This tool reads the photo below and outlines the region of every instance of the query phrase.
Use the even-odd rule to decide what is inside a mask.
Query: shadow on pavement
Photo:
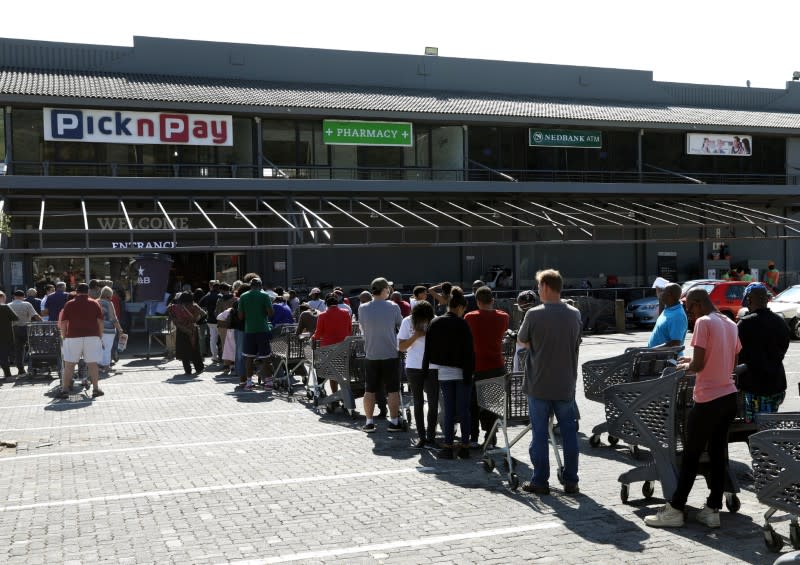
[[[186,384],[196,382],[200,382],[199,376],[193,374],[189,375],[182,373],[177,374],[169,378],[164,380],[163,382],[171,384]]]
[[[747,532],[747,536],[760,540],[762,536],[762,530],[760,525],[756,524],[750,516],[737,513],[731,513],[723,510],[720,514],[721,524],[720,529],[712,529],[693,521],[693,514],[700,509],[687,506],[687,518],[684,526],[680,528],[668,528],[669,532],[697,543],[702,544],[742,561],[750,563],[771,563],[777,555],[768,553],[766,549],[756,551],[742,546],[741,540],[743,532]],[[657,507],[646,507],[638,508],[633,512],[642,519],[641,526],[646,531],[652,529],[644,525],[644,517],[655,514]]]

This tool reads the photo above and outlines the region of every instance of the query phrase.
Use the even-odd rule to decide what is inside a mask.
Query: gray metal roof
[[[255,109],[282,110],[289,108],[314,114],[329,112],[358,114],[369,112],[418,115],[420,119],[439,119],[446,117],[465,119],[479,117],[525,119],[551,121],[603,123],[622,125],[669,127],[735,128],[741,130],[761,129],[788,132],[800,131],[800,113],[721,109],[653,104],[639,105],[602,102],[590,103],[565,99],[550,99],[528,96],[427,91],[371,87],[273,83],[265,81],[116,73],[38,71],[5,68],[0,70],[0,100],[15,101],[40,98],[58,98],[58,104],[87,104],[94,100],[109,106],[109,101],[116,101],[115,106],[123,106],[125,102],[168,103],[172,105],[206,105],[217,108],[229,106],[231,112],[251,112]]]

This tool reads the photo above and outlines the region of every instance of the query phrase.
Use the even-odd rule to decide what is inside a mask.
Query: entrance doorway
[[[183,284],[189,284],[193,290],[199,287],[207,290],[209,280],[213,279],[213,257],[212,253],[170,253],[173,262],[170,274],[169,288],[174,292],[180,291]]]

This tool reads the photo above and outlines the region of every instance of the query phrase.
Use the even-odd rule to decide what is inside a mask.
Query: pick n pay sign
[[[230,146],[233,144],[232,127],[232,116],[176,113],[172,112],[142,112],[87,109],[65,109],[43,108],[44,139],[48,141],[67,141],[101,143],[142,144],[164,144]]]

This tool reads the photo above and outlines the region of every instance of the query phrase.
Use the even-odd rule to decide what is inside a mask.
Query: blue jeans
[[[575,404],[574,400],[545,400],[528,396],[529,414],[532,426],[532,437],[529,452],[533,468],[533,475],[531,481],[535,486],[544,486],[548,484],[550,474],[549,457],[548,426],[549,414],[554,413],[561,432],[564,461],[563,479],[565,484],[578,484],[578,446]]]
[[[453,381],[440,381],[440,385],[442,396],[444,411],[444,423],[443,427],[444,437],[444,443],[451,446],[454,442],[454,429],[456,412],[458,412],[462,444],[468,444],[470,437],[470,407],[471,387],[467,385],[461,380],[455,380]]]
[[[244,330],[234,330],[235,344],[235,370],[241,381],[245,378],[245,365],[243,353]]]

